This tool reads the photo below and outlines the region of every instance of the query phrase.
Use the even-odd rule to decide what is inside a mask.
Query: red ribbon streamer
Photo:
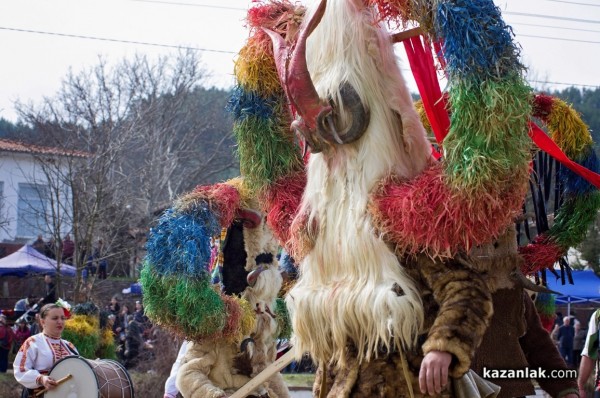
[[[423,43],[420,35],[403,41],[411,68],[421,96],[426,114],[438,143],[442,143],[450,128],[450,122],[446,105],[446,98],[441,92],[435,69],[431,47],[427,42]],[[595,186],[600,190],[600,175],[572,161],[552,140],[542,129],[533,122],[529,122],[529,135],[538,147],[549,154],[563,165]],[[439,153],[432,148],[434,155],[439,159]]]
[[[569,169],[585,179],[599,189],[600,189],[600,175],[572,161],[541,128],[532,122],[529,122],[529,135],[538,147],[549,154]]]
[[[432,51],[430,44],[424,45],[420,35],[403,41],[408,57],[409,62],[424,105],[425,110],[435,136],[438,143],[442,143],[450,128],[450,121],[447,110],[445,97],[441,91],[434,64]]]

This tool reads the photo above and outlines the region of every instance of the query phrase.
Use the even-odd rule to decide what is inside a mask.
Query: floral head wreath
[[[70,309],[71,311],[71,306],[68,302],[64,300],[59,298],[56,302],[55,305],[62,308],[64,312],[65,317],[69,318],[71,315]]]

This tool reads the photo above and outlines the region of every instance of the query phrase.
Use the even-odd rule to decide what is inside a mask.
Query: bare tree
[[[60,215],[55,212],[48,215],[49,227],[60,246],[62,226],[58,225],[63,214],[70,214],[69,222],[76,244],[74,262],[81,274],[93,252],[97,237],[101,237],[105,245],[104,256],[110,256],[111,265],[121,264],[121,272],[132,273],[127,267],[135,243],[130,230],[147,225],[151,213],[157,206],[199,183],[203,183],[237,167],[232,148],[231,122],[224,116],[225,93],[221,92],[222,103],[219,110],[215,101],[205,103],[201,110],[203,98],[214,91],[199,88],[204,72],[195,53],[188,51],[169,58],[163,57],[152,63],[144,56],[122,61],[112,68],[102,58],[95,68],[78,73],[69,71],[55,97],[44,99],[40,105],[17,104],[17,111],[25,123],[32,127],[43,144],[70,151],[80,151],[78,156],[66,156],[59,162],[46,157],[38,158],[49,181],[59,181],[69,187],[70,200],[59,199],[50,188],[51,198],[62,206]],[[86,286],[88,295],[92,286]]]

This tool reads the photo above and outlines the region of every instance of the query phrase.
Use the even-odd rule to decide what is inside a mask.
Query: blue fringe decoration
[[[157,226],[151,229],[146,246],[148,263],[157,274],[164,276],[170,275],[208,278],[208,271],[211,253],[210,246],[210,237],[219,234],[220,228],[217,219],[213,213],[208,210],[207,205],[203,204],[185,213],[177,212],[173,209],[167,210],[160,218]]]
[[[269,119],[273,117],[274,111],[275,108],[280,101],[275,95],[268,98],[264,98],[255,92],[245,90],[240,86],[236,86],[232,92],[227,105],[226,110],[233,114],[236,121],[241,121],[251,116],[263,119]]]
[[[584,178],[578,175],[566,167],[561,167],[559,178],[564,184],[564,191],[565,195],[576,195],[589,194],[594,192],[598,189]],[[585,154],[581,154],[581,160],[574,160],[579,164],[588,169],[596,173],[598,173],[600,169],[600,164],[597,156],[592,147],[588,147]]]
[[[447,61],[449,74],[475,78],[478,76],[482,79],[489,77],[503,78],[506,74],[525,69],[519,61],[520,48],[513,43],[514,34],[511,27],[505,24],[502,19],[500,9],[490,0],[456,0],[440,2],[436,12],[436,24],[434,28],[437,36],[444,38],[444,45],[443,54]]]

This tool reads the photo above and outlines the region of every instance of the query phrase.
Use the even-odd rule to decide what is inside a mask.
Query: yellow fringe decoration
[[[225,184],[229,185],[235,188],[238,192],[240,196],[240,208],[247,208],[258,209],[258,203],[256,197],[246,184],[243,177],[236,177],[225,182]]]
[[[106,329],[102,330],[101,336],[100,345],[106,347],[114,344],[114,336],[112,330],[109,328],[104,328]]]
[[[587,125],[583,122],[579,114],[574,108],[563,101],[555,98],[552,107],[552,111],[548,118],[547,126],[551,133],[551,138],[569,157],[574,158],[593,145],[593,141]]]
[[[415,107],[419,116],[420,120],[428,135],[429,136],[433,136],[433,131],[424,108],[423,101],[419,100],[414,103]]]
[[[247,45],[240,50],[237,60],[235,62],[234,73],[239,83],[244,90],[258,93],[266,97],[281,93],[281,86],[277,73],[274,59],[272,53],[272,44],[266,33],[261,31],[249,39]]]
[[[240,307],[243,314],[240,320],[239,326],[239,330],[236,336],[235,342],[239,344],[243,339],[251,334],[254,330],[256,326],[256,314],[254,310],[248,301],[242,298],[236,297],[238,296],[233,296],[233,299],[237,302]]]
[[[73,332],[74,334],[81,335],[98,334],[99,321],[97,318],[86,315],[74,315],[69,319],[65,322],[65,328]]]

